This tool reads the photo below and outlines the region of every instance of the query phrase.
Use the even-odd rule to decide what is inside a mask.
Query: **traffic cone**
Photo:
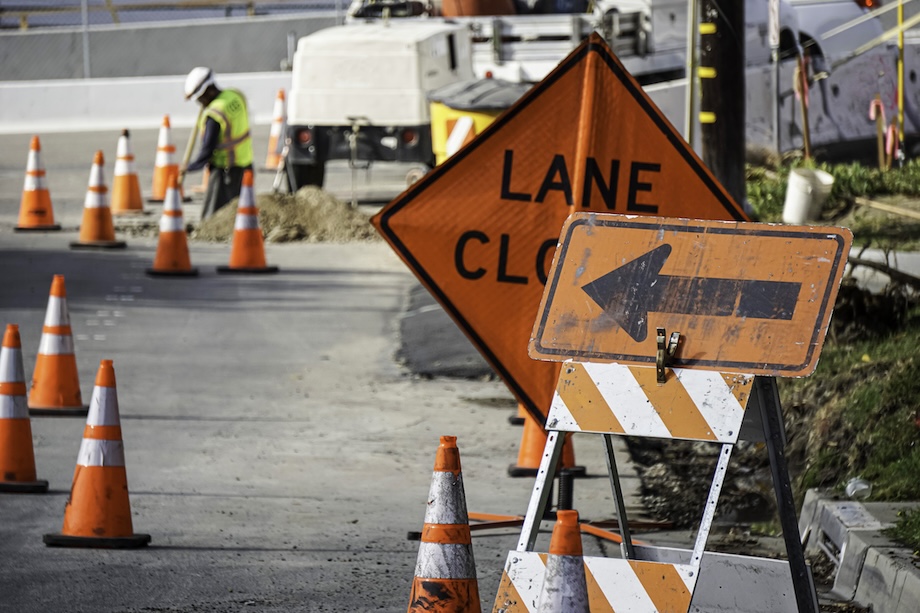
[[[165,200],[166,191],[170,183],[170,177],[178,177],[179,171],[178,165],[175,161],[176,148],[172,141],[169,115],[165,115],[159,132],[153,177],[151,196],[149,202],[161,202]],[[185,201],[184,191],[180,185],[180,200]]]
[[[508,417],[509,424],[517,426],[525,424],[525,419],[527,412],[523,404],[519,402],[517,405],[517,409],[515,414]]]
[[[235,221],[229,265],[217,267],[217,273],[274,273],[279,271],[278,266],[267,266],[265,257],[262,233],[259,225],[258,212],[253,193],[253,175],[251,170],[245,170],[243,177],[242,184]]]
[[[266,169],[276,171],[281,161],[281,154],[284,142],[285,122],[285,94],[284,89],[279,89],[276,98],[273,110],[273,116],[268,144],[268,150],[265,165]]]
[[[28,402],[31,415],[58,416],[86,416],[88,407],[82,401],[66,296],[64,275],[54,275],[51,287],[38,354],[36,360]]]
[[[176,177],[172,177],[170,186],[167,190],[162,215],[160,220],[158,245],[152,269],[147,269],[146,274],[153,276],[197,276],[199,270],[191,266],[189,251],[182,209],[180,204]]]
[[[20,207],[19,219],[14,231],[53,231],[60,230],[61,226],[55,223],[50,195],[46,183],[46,174],[41,159],[41,147],[39,137],[34,135],[31,140]]]
[[[97,375],[82,442],[78,455],[70,496],[66,504],[62,532],[58,534],[46,534],[42,539],[47,546],[118,549],[143,547],[151,541],[150,534],[134,534],[131,515],[113,361],[102,360]]]
[[[72,249],[105,249],[126,248],[126,242],[115,240],[113,220],[111,211],[109,207],[106,187],[103,173],[104,157],[102,151],[97,151],[94,156],[85,201],[79,237],[78,241],[69,243]]]
[[[546,568],[537,608],[537,613],[589,613],[589,603],[583,557],[583,552],[577,510],[558,510],[546,562]]]
[[[517,463],[508,467],[508,474],[512,477],[520,477],[535,476],[538,472],[543,455],[547,439],[547,433],[529,413],[525,411],[524,424]],[[566,439],[564,443],[561,461],[561,468],[569,471],[574,476],[584,476],[586,469],[582,466],[576,466],[571,433],[565,435]]]
[[[140,214],[144,213],[142,198],[138,177],[136,173],[135,161],[130,142],[129,131],[125,128],[120,136],[117,144],[116,161],[114,169],[111,208],[113,215],[134,214]]]
[[[36,479],[36,474],[30,421],[27,404],[20,335],[18,325],[8,323],[0,350],[0,492],[33,493],[47,492],[49,482]]]
[[[407,613],[417,613],[434,611],[458,613],[481,612],[480,600],[458,448],[455,436],[442,436],[436,455],[413,584]]]

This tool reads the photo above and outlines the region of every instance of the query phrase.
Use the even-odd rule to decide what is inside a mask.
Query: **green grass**
[[[872,500],[905,501],[920,500],[920,356],[920,313],[914,312],[901,328],[892,333],[851,343],[838,344],[830,341],[826,344],[815,375],[802,379],[784,379],[780,381],[784,407],[795,405],[812,413],[807,433],[798,433],[807,438],[798,459],[800,465],[797,489],[800,496],[810,487],[835,488],[841,492],[847,479],[858,476],[872,482]]]
[[[915,555],[920,555],[920,509],[912,509],[899,513],[899,517],[894,527],[884,531],[885,534],[894,540],[912,549]]]
[[[912,198],[920,197],[920,160],[911,160],[902,167],[885,171],[856,164],[830,164],[798,161],[795,165],[784,165],[772,169],[751,166],[747,167],[747,196],[759,220],[765,222],[777,222],[781,220],[789,173],[795,167],[818,168],[834,176],[834,186],[823,208],[823,216],[826,222],[848,226],[855,233],[857,246],[870,246],[882,248],[902,247],[906,244],[915,249],[920,249],[920,222],[902,217],[871,212],[853,204],[856,196],[873,198],[889,196]]]

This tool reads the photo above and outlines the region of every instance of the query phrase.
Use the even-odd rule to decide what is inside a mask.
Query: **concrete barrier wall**
[[[186,74],[195,65],[208,65],[219,73],[248,73],[280,70],[281,61],[287,58],[289,32],[298,38],[340,22],[343,16],[334,12],[314,12],[307,14],[211,20],[182,23],[139,24],[112,26],[94,26],[88,30],[90,74],[91,78],[111,78]],[[84,78],[83,31],[77,27],[0,33],[0,81]]]
[[[193,126],[200,106],[183,98],[184,75],[165,77],[107,79],[78,79],[0,83],[0,134],[30,133],[114,129],[138,129],[159,127],[165,114],[169,114],[173,127]],[[277,90],[291,88],[290,72],[269,73],[225,74],[217,76],[218,86],[237,88],[246,95],[253,124],[270,124]]]

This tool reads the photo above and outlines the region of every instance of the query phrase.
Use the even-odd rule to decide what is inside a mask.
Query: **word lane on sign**
[[[529,347],[531,357],[554,361],[573,360],[648,365],[657,362],[656,329],[680,333],[677,350],[668,360],[673,367],[780,376],[806,376],[815,370],[853,237],[847,228],[798,226],[576,213],[564,225]]]

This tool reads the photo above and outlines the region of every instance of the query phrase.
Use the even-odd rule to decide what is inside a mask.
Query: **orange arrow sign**
[[[655,364],[658,344],[649,329],[661,328],[682,334],[671,365],[677,367],[782,376],[806,376],[815,370],[853,237],[847,228],[786,226],[748,223],[634,217],[578,213],[566,221],[531,341],[530,354],[539,359]]]
[[[541,422],[551,402],[560,367],[528,358],[527,344],[561,226],[571,212],[587,210],[682,217],[745,220],[745,215],[614,56],[596,33],[581,45],[547,77],[475,139],[378,213],[371,222],[459,325],[528,411]]]

